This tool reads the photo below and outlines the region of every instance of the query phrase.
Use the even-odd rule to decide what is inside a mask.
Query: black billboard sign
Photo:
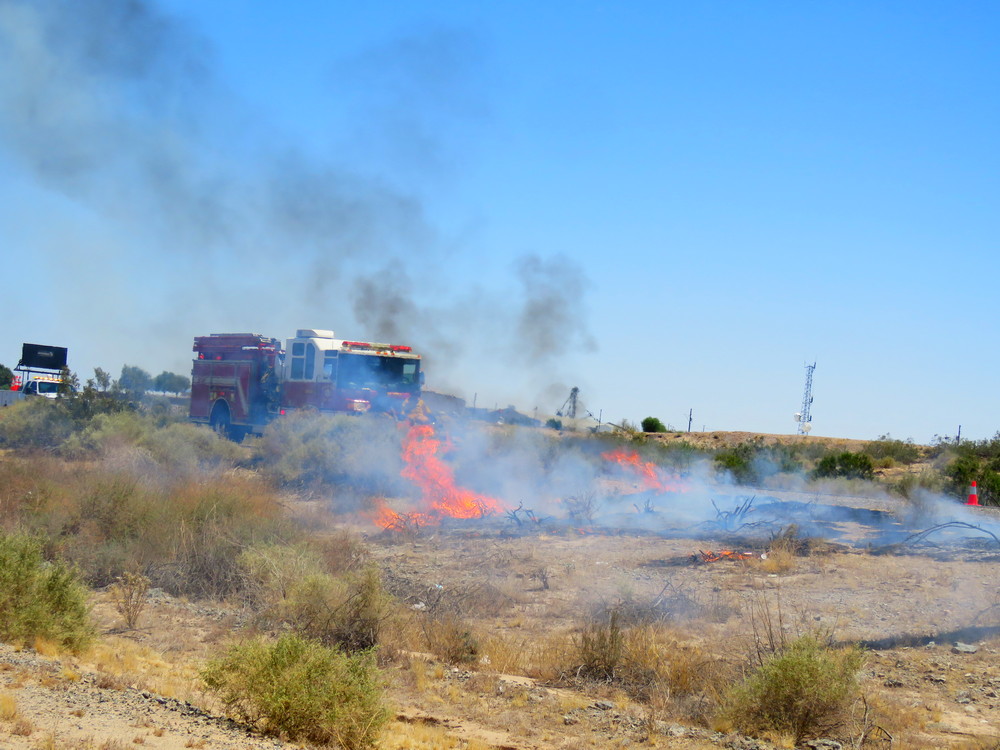
[[[54,370],[59,370],[67,365],[67,347],[57,347],[26,343],[23,343],[21,359],[17,366],[29,369],[36,368]]]

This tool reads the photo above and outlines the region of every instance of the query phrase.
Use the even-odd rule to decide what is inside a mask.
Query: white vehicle
[[[57,398],[62,381],[59,377],[36,375],[25,384],[21,390],[25,395],[37,395],[47,398],[53,399]]]

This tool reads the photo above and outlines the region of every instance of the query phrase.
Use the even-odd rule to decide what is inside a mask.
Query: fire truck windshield
[[[337,385],[341,388],[377,388],[409,390],[418,382],[419,360],[390,357],[354,354],[340,354],[337,372]]]

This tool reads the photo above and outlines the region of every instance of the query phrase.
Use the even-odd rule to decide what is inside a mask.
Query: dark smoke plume
[[[67,280],[60,301],[75,313],[79,332],[113,342],[137,328],[164,338],[120,354],[154,369],[182,363],[192,335],[220,329],[256,329],[281,337],[304,325],[331,327],[343,334],[389,339],[439,349],[452,363],[475,354],[478,324],[491,326],[490,333],[519,339],[524,364],[551,367],[552,356],[587,342],[583,273],[569,262],[530,256],[515,264],[521,295],[489,289],[473,290],[449,283],[445,260],[454,243],[428,222],[420,197],[398,184],[309,154],[281,140],[217,79],[211,44],[195,30],[151,3],[137,0],[0,0],[0,156],[37,189],[56,195],[103,229],[87,238],[68,227],[55,252],[58,266],[81,265],[80,258],[100,258],[106,273],[89,272]],[[357,129],[401,145],[388,156],[425,154],[425,160],[399,158],[416,170],[446,172],[447,151],[434,133],[451,118],[482,117],[487,109],[479,104],[471,81],[457,74],[465,56],[476,70],[482,55],[467,35],[446,31],[398,39],[333,70],[340,76],[357,75],[355,90],[381,91],[360,107],[371,119]],[[138,306],[124,315],[114,289],[85,288],[90,279],[127,288]],[[175,359],[163,362],[164,351],[178,352]],[[77,351],[94,342],[75,342]]]

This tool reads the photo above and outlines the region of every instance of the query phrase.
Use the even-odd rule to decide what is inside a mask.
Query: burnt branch
[[[940,523],[919,532],[912,534],[900,542],[880,548],[880,551],[888,551],[906,546],[919,544],[927,540],[928,537],[942,530],[961,528],[968,529],[980,532],[990,537],[995,541],[1000,548],[1000,539],[997,535],[981,526],[962,521],[947,521],[949,522]]]
[[[712,506],[715,508],[717,516],[715,522],[716,525],[725,530],[732,530],[737,527],[741,527],[747,525],[745,520],[748,513],[753,510],[752,506],[756,496],[750,496],[745,498],[734,508],[730,510],[721,510],[716,503],[714,499],[711,500]]]

